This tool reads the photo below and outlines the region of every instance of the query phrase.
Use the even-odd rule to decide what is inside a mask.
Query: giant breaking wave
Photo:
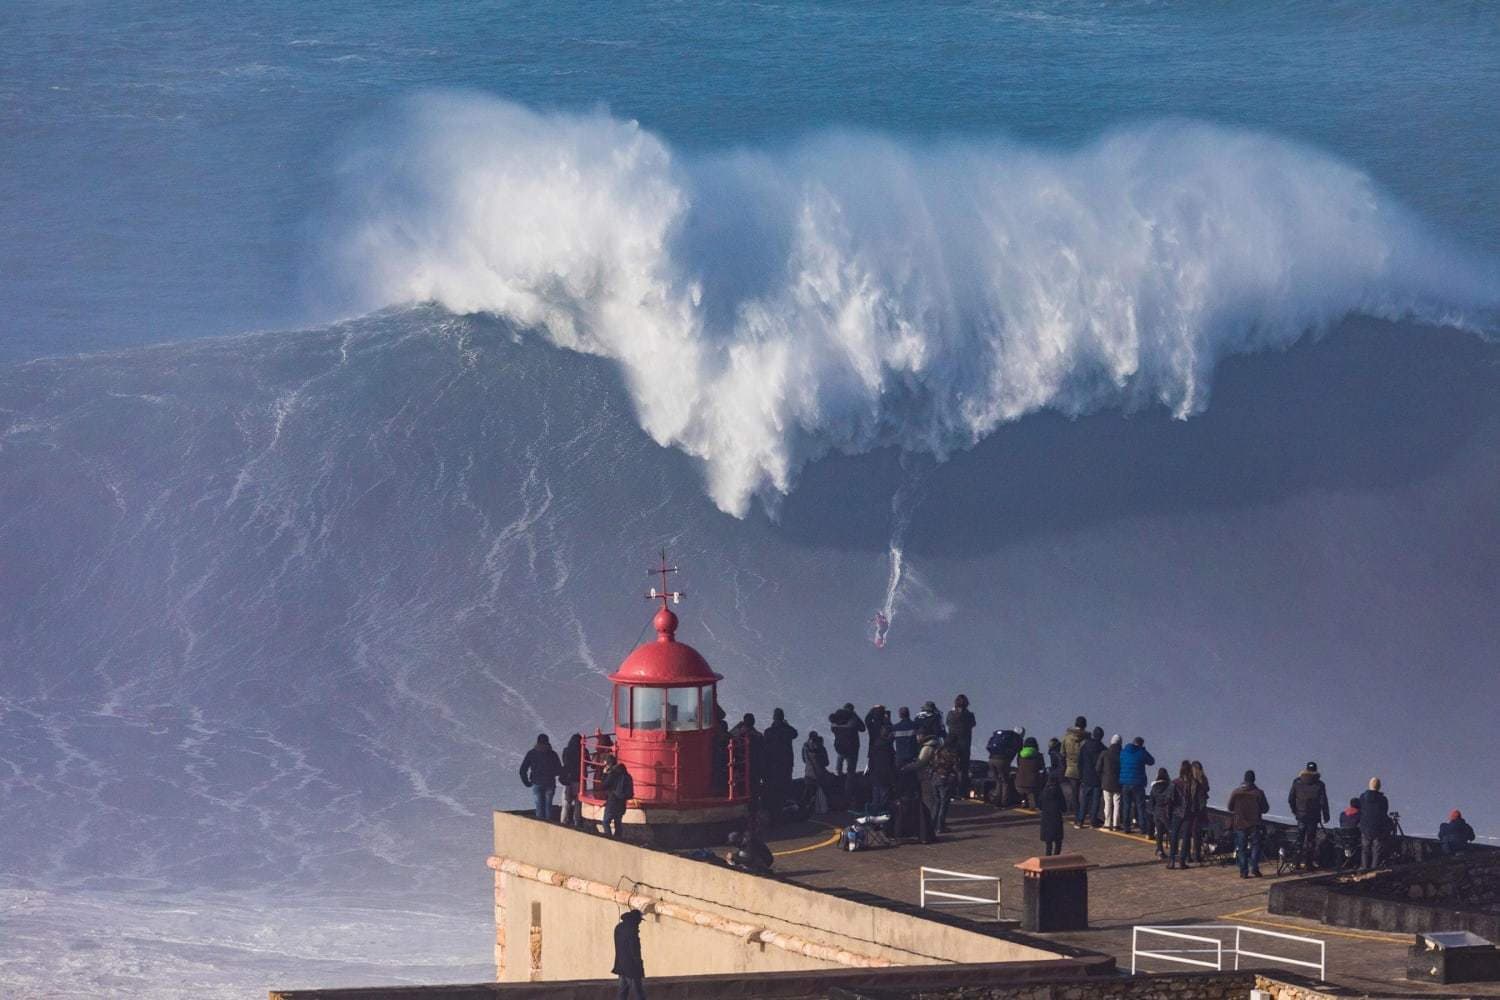
[[[858,452],[882,446],[945,455],[1030,412],[1047,407],[1068,414],[1160,404],[1184,418],[1206,406],[1213,366],[1229,354],[1284,346],[1353,312],[1478,328],[1490,325],[1498,298],[1491,269],[1444,245],[1361,173],[1324,155],[1263,135],[1186,121],[1120,129],[1076,151],[1040,150],[1002,141],[914,145],[867,134],[825,134],[785,149],[684,157],[635,123],[605,114],[545,114],[486,97],[434,94],[411,101],[346,163],[348,203],[336,228],[340,262],[358,308],[429,299],[458,312],[490,312],[544,330],[555,345],[616,359],[628,379],[641,424],[654,439],[705,460],[710,494],[723,510],[742,517],[758,495],[772,512],[804,463],[831,450]]]

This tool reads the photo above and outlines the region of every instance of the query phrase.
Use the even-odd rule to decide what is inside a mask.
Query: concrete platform
[[[1326,942],[1327,979],[1356,993],[1384,996],[1454,993],[1454,989],[1404,978],[1411,936],[1350,930],[1266,912],[1268,888],[1274,881],[1274,860],[1262,868],[1267,877],[1242,881],[1232,863],[1170,872],[1155,856],[1153,844],[1140,837],[1095,830],[1077,831],[1067,827],[1064,852],[1084,854],[1096,867],[1090,873],[1090,930],[1034,936],[1113,955],[1122,970],[1130,970],[1132,927],[1143,924],[1236,924],[1317,938]],[[1025,810],[998,810],[979,802],[955,803],[949,816],[952,832],[933,845],[906,843],[896,847],[849,853],[833,843],[840,816],[778,830],[769,845],[777,855],[777,876],[811,888],[910,905],[919,903],[919,868],[925,866],[1000,877],[1003,918],[1019,919],[1022,875],[1012,866],[1041,852],[1037,817]],[[943,908],[943,914],[995,925],[995,908]],[[1463,995],[1500,997],[1500,984],[1463,984]],[[1143,959],[1141,971],[1186,972],[1187,966]],[[1244,968],[1275,967],[1277,963],[1245,958]],[[1281,966],[1315,979],[1317,972]]]

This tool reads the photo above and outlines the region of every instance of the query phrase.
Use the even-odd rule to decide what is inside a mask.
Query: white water
[[[773,511],[804,463],[831,450],[855,453],[887,445],[941,457],[1032,411],[1048,408],[1071,414],[1158,404],[1185,418],[1207,405],[1212,369],[1226,355],[1286,345],[1353,312],[1483,328],[1498,298],[1489,268],[1443,246],[1364,175],[1325,155],[1263,135],[1182,121],[1119,129],[1078,150],[1056,151],[998,141],[918,145],[870,135],[823,134],[787,149],[683,157],[632,122],[598,115],[542,114],[495,99],[434,94],[412,102],[349,160],[337,245],[359,308],[430,299],[459,312],[489,312],[544,330],[557,346],[615,358],[627,376],[641,425],[659,442],[703,459],[709,491],[719,508],[742,517],[756,495]]]

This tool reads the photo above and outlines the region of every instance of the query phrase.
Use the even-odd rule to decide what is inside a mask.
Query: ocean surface
[[[1125,738],[1141,733],[1162,763],[1202,759],[1220,803],[1245,767],[1256,768],[1278,812],[1290,778],[1316,758],[1337,802],[1380,774],[1409,832],[1427,831],[1456,806],[1486,835],[1500,834],[1500,811],[1473,780],[1500,767],[1492,739],[1500,639],[1500,11],[1486,4],[643,4],[639,5],[16,4],[0,8],[0,888],[0,985],[19,996],[257,996],[274,987],[489,979],[488,809],[524,804],[514,769],[538,730],[561,735],[607,722],[606,676],[644,632],[643,571],[662,545],[683,567],[682,635],[726,675],[723,703],[767,718],[776,704],[805,732],[845,700],[893,705],[969,694],[983,726],[1059,732],[1079,712]],[[892,619],[886,650],[868,641],[876,610]]]

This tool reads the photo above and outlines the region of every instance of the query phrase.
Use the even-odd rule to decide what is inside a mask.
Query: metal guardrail
[[[994,906],[997,920],[1002,918],[1000,877],[952,871],[922,866],[920,870],[920,904],[922,908],[942,906],[966,906],[977,905]],[[994,897],[968,895],[929,888],[929,883],[969,883],[974,882],[994,883]]]
[[[1150,926],[1133,927],[1131,973],[1136,975],[1139,959],[1148,958],[1223,971],[1224,956],[1228,954],[1234,957],[1233,969],[1239,970],[1241,957],[1255,958],[1317,971],[1319,980],[1326,980],[1326,944],[1324,940],[1233,924],[1228,925]],[[1284,940],[1318,947],[1318,960],[1314,961],[1249,950],[1244,947],[1246,935]],[[1140,948],[1142,934],[1180,940],[1209,946],[1198,948]],[[1199,932],[1234,932],[1232,947],[1219,935],[1209,936]],[[1182,957],[1187,956],[1205,956],[1214,955],[1212,962],[1205,957]]]

